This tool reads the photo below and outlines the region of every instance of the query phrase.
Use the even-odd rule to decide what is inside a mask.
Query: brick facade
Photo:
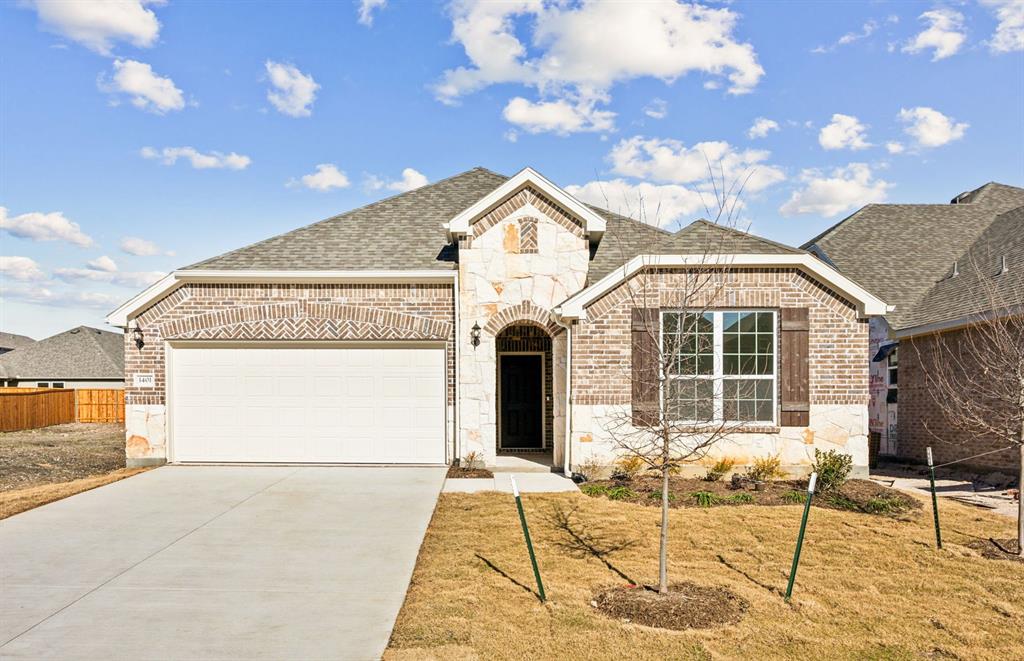
[[[810,405],[866,405],[868,401],[868,370],[865,358],[868,342],[868,323],[858,317],[856,308],[840,296],[794,269],[739,269],[725,275],[723,286],[708,289],[716,293],[715,308],[762,308],[809,307]],[[684,276],[682,272],[662,271],[637,276],[594,303],[588,310],[588,318],[573,328],[573,368],[572,383],[575,404],[629,404],[631,397],[630,367],[631,353],[630,323],[632,307],[679,308]],[[630,294],[627,284],[633,287],[634,294]],[[694,299],[693,305],[703,304]]]
[[[1005,447],[1007,443],[966,433],[950,425],[944,415],[942,403],[935,400],[928,387],[925,370],[933,367],[940,358],[940,341],[953,348],[960,342],[965,330],[960,329],[943,333],[913,337],[900,341],[899,378],[898,457],[925,463],[926,448],[932,446],[935,463],[943,463]],[[993,470],[1015,474],[1019,472],[1019,456],[1016,448],[975,459],[957,466],[966,469]],[[965,369],[970,367],[970,355],[961,355]],[[948,361],[942,361],[943,369],[950,370],[957,368]]]
[[[452,286],[443,284],[188,284],[176,290],[137,316],[135,321],[143,330],[145,344],[142,349],[137,348],[131,331],[125,335],[126,405],[164,405],[166,381],[164,342],[170,340],[277,340],[281,341],[330,340],[445,340],[448,355],[447,378],[448,403],[454,403],[454,296]],[[141,389],[133,386],[133,375],[147,372],[155,376],[155,387]]]

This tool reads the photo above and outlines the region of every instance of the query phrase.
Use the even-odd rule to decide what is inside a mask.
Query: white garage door
[[[445,461],[445,349],[406,346],[357,348],[285,347],[203,347],[174,347],[170,352],[171,460],[185,462],[439,463]]]

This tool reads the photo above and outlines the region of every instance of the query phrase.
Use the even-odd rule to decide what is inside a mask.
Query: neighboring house
[[[957,196],[948,204],[870,204],[808,242],[803,246],[895,307],[888,315],[871,319],[869,356],[871,375],[871,431],[879,435],[880,454],[925,462],[926,448],[932,445],[938,464],[1003,447],[952,429],[929,391],[922,370],[933,364],[939,342],[958,343],[963,329],[993,311],[992,291],[999,306],[1015,302],[1024,305],[1019,293],[1024,290],[1024,189],[990,182],[977,189]],[[1015,450],[984,456],[964,465],[980,468],[1018,471]]]
[[[675,278],[693,269],[709,239],[722,240],[730,270],[714,328],[721,335],[724,315],[757,312],[763,327],[761,388],[738,404],[748,412],[742,429],[716,450],[747,463],[758,455],[777,454],[794,470],[805,470],[815,448],[837,448],[852,455],[859,474],[866,473],[868,380],[861,356],[868,350],[868,317],[885,313],[885,303],[809,253],[701,221],[673,234],[582,203],[528,167],[510,178],[479,168],[178,270],[110,313],[108,322],[125,329],[127,458],[131,465],[177,462],[444,463],[476,451],[490,465],[500,453],[549,452],[556,467],[571,471],[587,461],[612,462],[616,457],[607,432],[613,413],[637,409],[632,318],[670,305]],[[658,289],[639,308],[625,292],[641,273]],[[807,320],[785,326],[782,313]],[[713,363],[722,365],[720,340]],[[794,387],[784,393],[783,377]]]
[[[84,326],[80,326],[7,353],[0,355],[0,383],[6,386],[29,387],[119,389],[124,388],[124,340],[122,334]]]
[[[0,356],[16,349],[25,347],[35,343],[35,340],[26,336],[5,332],[0,332]]]

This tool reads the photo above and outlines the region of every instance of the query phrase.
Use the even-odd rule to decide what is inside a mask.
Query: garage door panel
[[[172,352],[171,407],[172,456],[174,461],[440,463],[444,461],[445,419],[445,354],[442,348],[386,347],[332,348],[211,347],[174,348]]]

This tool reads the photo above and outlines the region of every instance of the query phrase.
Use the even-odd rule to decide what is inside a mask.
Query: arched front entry
[[[531,323],[517,323],[504,328],[496,335],[497,386],[496,390],[497,450],[498,454],[534,451],[550,451],[554,444],[553,383],[552,339],[545,329]]]

